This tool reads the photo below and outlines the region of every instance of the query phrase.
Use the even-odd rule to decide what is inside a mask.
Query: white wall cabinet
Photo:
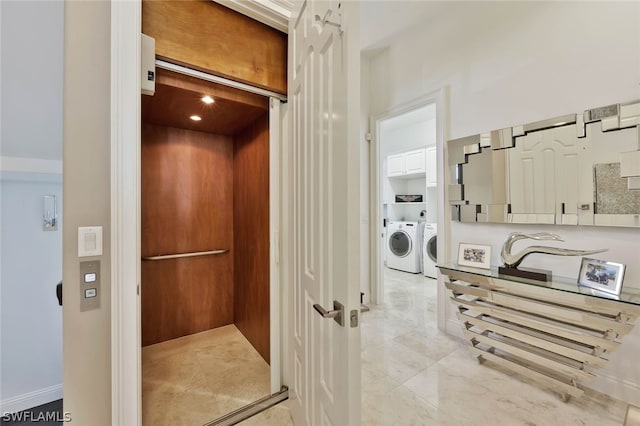
[[[424,176],[426,169],[426,154],[425,149],[420,149],[387,156],[387,177],[399,177],[410,178]]]
[[[437,163],[436,146],[426,148],[426,169],[427,187],[435,187],[437,184]]]
[[[426,163],[425,150],[423,149],[412,151],[405,153],[405,173],[408,174],[425,173]]]
[[[405,174],[405,154],[396,154],[394,155],[389,155],[387,158],[387,171],[388,177],[392,177],[401,176]]]

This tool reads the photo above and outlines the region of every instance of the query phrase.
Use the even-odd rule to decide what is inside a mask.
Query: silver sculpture
[[[526,256],[530,254],[537,253],[565,256],[581,256],[604,252],[609,249],[585,250],[580,250],[568,249],[545,246],[529,246],[515,254],[511,254],[512,245],[517,241],[525,239],[564,241],[561,237],[555,234],[543,232],[544,233],[527,234],[516,232],[509,234],[504,242],[501,252],[501,257],[506,267],[515,268],[519,266]]]

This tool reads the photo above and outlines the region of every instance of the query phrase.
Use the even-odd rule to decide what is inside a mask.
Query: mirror
[[[448,141],[449,165],[453,184],[448,188],[453,219],[465,222],[480,222],[615,226],[640,227],[640,102],[610,105],[585,111],[582,115],[570,115]]]

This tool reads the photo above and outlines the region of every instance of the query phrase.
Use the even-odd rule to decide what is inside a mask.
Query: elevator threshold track
[[[276,405],[288,399],[289,392],[287,387],[283,386],[280,392],[265,397],[243,407],[227,414],[204,425],[205,426],[230,426],[235,425]]]

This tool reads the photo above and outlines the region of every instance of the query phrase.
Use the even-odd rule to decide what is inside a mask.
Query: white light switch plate
[[[78,257],[101,256],[103,251],[102,246],[102,226],[94,226],[92,227],[78,227]]]

